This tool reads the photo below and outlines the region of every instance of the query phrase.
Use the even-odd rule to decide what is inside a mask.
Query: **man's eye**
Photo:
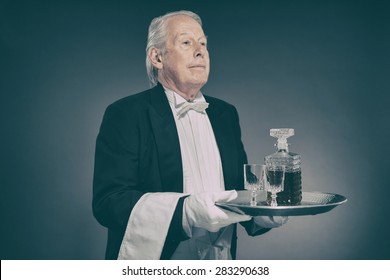
[[[183,41],[184,46],[185,45],[189,45],[190,43],[190,41]]]
[[[207,42],[201,42],[202,47],[203,46],[207,46]]]

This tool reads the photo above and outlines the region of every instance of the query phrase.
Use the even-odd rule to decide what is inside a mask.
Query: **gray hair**
[[[200,17],[196,14],[190,11],[180,10],[182,11],[171,12],[159,17],[154,18],[151,22],[149,27],[148,34],[146,50],[146,67],[151,86],[157,85],[158,81],[158,74],[157,69],[154,68],[148,56],[149,49],[153,48],[157,48],[163,51],[166,45],[167,37],[166,23],[168,18],[173,16],[180,15],[184,15],[188,16],[192,18],[196,21],[202,26],[202,22]]]

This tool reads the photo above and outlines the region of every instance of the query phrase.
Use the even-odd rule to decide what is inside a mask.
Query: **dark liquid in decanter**
[[[284,191],[277,193],[277,202],[279,206],[294,206],[300,204],[302,199],[302,187],[301,174],[301,170],[292,172],[286,171],[285,175],[284,184]],[[270,203],[271,199],[271,194],[269,191],[267,194],[267,202]]]

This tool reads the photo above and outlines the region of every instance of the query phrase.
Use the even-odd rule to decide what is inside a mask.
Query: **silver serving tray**
[[[238,196],[236,199],[229,202],[224,202],[216,203],[216,205],[224,209],[232,211],[237,213],[250,215],[251,216],[292,216],[315,215],[327,212],[331,210],[337,206],[347,202],[347,198],[339,194],[316,192],[302,192],[302,200],[300,205],[292,206],[281,206],[271,207],[266,204],[266,193],[262,192],[257,196],[258,200],[258,206],[249,206],[251,191],[238,191]]]

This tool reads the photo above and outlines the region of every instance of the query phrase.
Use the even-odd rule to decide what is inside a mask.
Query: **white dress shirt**
[[[202,192],[223,191],[224,185],[221,161],[218,148],[209,118],[205,112],[201,113],[194,110],[190,110],[182,115],[177,115],[180,109],[187,101],[181,96],[166,88],[164,88],[174,116],[179,137],[183,168],[183,179],[184,193],[193,194]],[[200,91],[193,102],[206,101]]]
[[[175,119],[180,145],[183,168],[183,192],[189,194],[194,194],[204,192],[211,192],[224,191],[224,184],[222,166],[219,151],[211,124],[206,112],[198,112],[194,110],[190,110],[179,116],[179,112],[182,107],[187,101],[180,95],[167,88],[164,88]],[[230,259],[230,243],[234,227],[230,226],[216,233],[212,233],[200,228],[192,228],[192,239],[181,242],[171,259]],[[206,101],[200,91],[192,102]],[[186,230],[187,225],[184,214],[183,221],[183,225]]]

